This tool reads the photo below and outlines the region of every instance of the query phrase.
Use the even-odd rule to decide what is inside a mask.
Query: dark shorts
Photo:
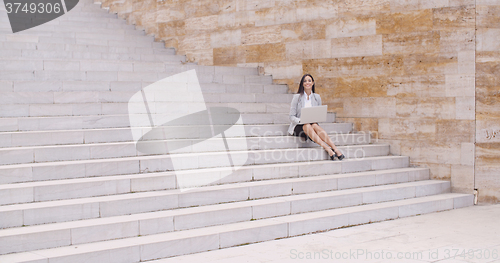
[[[296,136],[301,137],[307,140],[311,140],[312,142],[312,140],[308,135],[307,136],[303,130],[303,124],[298,124],[297,126],[296,124],[293,135]]]

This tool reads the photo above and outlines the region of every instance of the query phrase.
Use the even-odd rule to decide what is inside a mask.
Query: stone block
[[[467,193],[472,193],[474,189],[474,170],[473,166],[461,165],[452,165],[451,170],[451,186],[452,192]]]
[[[249,188],[249,198],[252,199],[257,199],[270,197],[281,196],[291,195],[292,193],[292,183],[273,183],[275,184],[268,183],[270,184],[266,183],[265,184],[261,184],[253,185]]]
[[[240,63],[244,63],[246,62],[246,58],[245,57],[246,51],[244,47],[242,46],[231,46],[233,47],[215,48],[213,50],[213,61],[214,65],[228,65]]]
[[[474,120],[475,118],[475,97],[456,97],[456,119],[463,120]]]
[[[420,214],[424,214],[433,212],[449,210],[453,209],[454,202],[453,199],[446,199],[442,200],[433,200],[425,202],[403,205],[399,207],[399,217],[401,218],[410,216],[414,216]]]
[[[139,221],[131,221],[129,222],[118,222],[114,223],[102,224],[97,225],[71,229],[71,244],[74,245],[83,244],[105,240],[110,240],[129,237],[134,237],[139,235]]]
[[[338,189],[337,184],[337,178],[325,178],[323,179],[317,178],[317,180],[307,180],[292,183],[292,190],[293,194],[300,194],[320,192],[327,191],[336,190]]]
[[[286,58],[289,60],[313,59],[326,58],[330,58],[332,53],[332,45],[330,40],[307,40],[309,41],[292,42],[286,43]],[[290,78],[300,78],[301,73],[299,76],[290,76]]]
[[[251,27],[242,29],[241,34],[241,44],[246,45],[254,45],[265,44],[276,43],[281,42],[282,38],[281,33],[281,26],[270,26],[268,27]]]
[[[365,175],[356,175],[340,177],[338,179],[338,188],[339,190],[346,189],[350,189],[364,187],[374,186],[377,184],[376,181],[376,176],[373,174],[369,174]]]
[[[349,218],[348,214],[336,213],[329,211],[324,212],[312,213],[302,215],[298,215],[291,219],[288,224],[289,226],[289,236],[296,236],[304,234],[313,233],[319,231],[323,231],[331,229],[334,229],[350,225],[349,224]]]
[[[178,215],[174,217],[174,227],[176,231],[181,230],[185,230],[189,229],[200,228],[209,226],[229,224],[231,223],[249,221],[252,219],[252,207],[248,206],[249,207],[234,207],[230,208],[211,211],[201,211],[197,213],[188,214],[182,215]]]
[[[98,203],[83,203],[81,204],[70,204],[66,205],[52,206],[29,209],[24,210],[24,218],[23,225],[35,225],[51,223],[70,221],[94,218],[98,218],[100,216],[99,205]]]
[[[486,51],[498,51],[500,48],[500,42],[498,41],[494,41],[500,39],[500,28],[480,28],[475,32],[477,32],[476,37],[476,43],[477,49],[475,49],[479,52]]]
[[[439,44],[441,53],[455,53],[464,51],[475,52],[475,40],[476,38],[474,29],[457,29],[450,31],[439,31],[440,37]],[[471,74],[471,72],[467,74]]]
[[[475,75],[446,75],[446,95],[449,97],[460,97],[475,96]]]
[[[291,203],[288,201],[284,201],[284,200],[280,202],[264,203],[258,205],[252,206],[252,219],[259,219],[270,218],[279,216],[283,216],[291,214]]]
[[[225,248],[242,244],[259,242],[272,240],[280,238],[288,237],[287,228],[287,224],[276,220],[269,220],[264,223],[256,222],[251,222],[248,227],[243,228],[243,224],[240,230],[235,227],[229,231],[225,231],[219,234],[220,248]]]
[[[376,33],[376,19],[372,18],[361,18],[357,19],[341,18],[337,18],[327,25],[326,30],[326,38],[336,38],[353,37],[375,35]]]
[[[141,193],[134,196],[136,198],[121,199],[113,200],[113,198],[102,198],[102,200],[99,204],[99,212],[101,217],[109,217],[114,216],[148,212],[165,210],[179,207],[178,206],[178,196],[174,194],[164,195],[147,193]]]
[[[309,212],[313,212],[331,209],[346,207],[355,206],[363,204],[362,199],[362,193],[336,193],[328,192],[317,196],[313,198],[297,198],[291,199],[291,213],[296,214]]]
[[[242,28],[240,27],[254,26],[256,22],[256,10],[251,10],[249,11],[239,11],[228,13],[222,13],[218,15],[218,28],[227,29]]]
[[[42,249],[63,246],[67,246],[71,245],[70,236],[71,238],[70,230],[56,230],[58,231],[34,232],[36,233],[23,234],[9,235],[0,237],[0,252],[2,255],[4,254],[29,251]],[[40,242],[41,239],[44,242]]]
[[[191,50],[210,49],[211,47],[211,35],[209,34],[197,34],[199,35],[186,36],[180,37],[179,44],[179,49],[182,50]]]
[[[331,58],[348,57],[378,56],[381,56],[383,52],[382,35],[376,35],[374,36],[365,36],[345,38],[332,39],[331,42],[332,47],[331,54]]]
[[[403,54],[407,55],[419,53],[424,53],[422,54],[439,52],[440,42],[440,34],[435,31],[430,31],[426,32],[409,32],[390,34],[383,36],[383,51],[384,55],[395,54]]]
[[[0,187],[0,205],[16,204],[21,203],[26,203],[33,202],[33,188],[29,187],[19,187],[13,188],[6,186],[8,187]]]
[[[216,15],[212,15],[210,16],[196,17],[188,18],[183,21],[185,23],[184,27],[187,35],[191,35],[201,31],[206,31],[208,32],[217,30],[218,26],[218,16]]]
[[[377,20],[377,25],[376,34],[388,34],[408,32],[419,32],[431,31],[433,28],[433,15],[432,10],[428,9],[418,10],[400,12],[388,13],[381,15]],[[408,2],[404,3],[407,4]]]
[[[245,47],[246,52],[245,53],[245,63],[266,62],[270,62],[281,61],[285,60],[286,56],[286,45],[282,43],[277,43],[273,44],[251,45]]]
[[[238,46],[242,44],[242,31],[243,30],[240,29],[236,30],[228,30],[220,32],[215,32],[210,34],[210,39],[211,43],[209,48],[218,48],[232,46]]]
[[[143,219],[139,221],[139,234],[145,236],[145,235],[149,235],[174,231],[173,218],[175,217],[171,216],[163,216],[163,217]]]
[[[381,118],[388,117],[396,117],[396,111],[397,101],[395,98],[385,97],[374,97],[372,98],[348,98],[344,99],[344,114],[351,117],[377,117]]]
[[[469,6],[449,7],[443,7],[437,8],[433,7],[433,25],[435,30],[451,30],[459,28],[475,28],[476,24],[475,17],[476,17],[475,6],[473,5],[467,5]]]
[[[455,98],[420,98],[410,97],[406,98],[402,97],[397,99],[396,106],[396,113],[398,117],[410,118],[423,117],[443,119],[455,119],[456,115],[456,111]]]
[[[398,207],[386,207],[384,208],[373,209],[357,212],[353,212],[349,214],[349,225],[356,225],[384,221],[393,219],[397,219],[399,215]]]
[[[406,118],[404,119],[380,119],[378,127],[379,127],[379,137],[382,139],[411,140],[420,139],[426,139],[433,140],[436,136],[436,124],[434,120],[430,120],[415,118]]]
[[[179,196],[179,207],[186,207],[213,204],[223,203],[230,202],[247,200],[249,197],[249,189],[245,187],[241,187],[239,188],[214,190],[210,191],[200,191],[192,192],[188,191]]]
[[[177,256],[218,249],[219,247],[219,234],[202,234],[195,236],[189,236],[185,237],[181,235],[174,236],[173,238],[162,240],[160,239],[155,242],[146,242],[140,246],[140,259],[136,261],[147,261],[162,258]]]

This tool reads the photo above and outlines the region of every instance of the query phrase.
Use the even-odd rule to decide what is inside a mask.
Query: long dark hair
[[[302,78],[300,82],[298,92],[296,93],[300,94],[304,93],[304,88],[303,84],[306,76],[307,78],[307,76],[311,77],[312,80],[314,84],[313,84],[312,88],[312,92],[315,93],[315,85],[314,78],[309,74],[305,74]]]

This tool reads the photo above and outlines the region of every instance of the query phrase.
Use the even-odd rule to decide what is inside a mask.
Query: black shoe
[[[336,157],[340,160],[344,159],[345,157],[342,153],[339,157],[336,153],[335,156]],[[333,157],[332,155],[332,159],[333,161]]]
[[[329,156],[332,161],[336,160],[334,159],[336,156],[336,154],[335,154],[331,156]]]

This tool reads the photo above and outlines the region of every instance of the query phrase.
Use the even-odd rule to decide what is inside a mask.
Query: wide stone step
[[[194,173],[204,174],[213,173],[215,169],[205,169],[201,171],[186,171],[128,175],[59,180],[12,184],[0,185],[0,196],[4,197],[0,201],[0,205],[20,204],[25,203],[71,199],[131,193],[177,189],[176,177],[188,176]],[[321,168],[316,168],[312,166],[303,164],[296,167],[299,174],[282,174],[283,178],[314,177],[315,179],[310,182],[308,187],[318,192],[329,190],[334,183],[338,190],[345,189],[416,181],[429,179],[429,170],[425,168],[405,168],[341,174],[333,173],[340,171],[337,165],[323,163]],[[262,165],[258,167],[244,167],[240,175],[226,178],[207,184],[211,185],[246,182],[276,179],[277,176],[264,171],[271,169],[276,169],[280,167],[269,165]],[[294,188],[295,193],[301,192],[298,188]],[[330,166],[332,170],[325,169]],[[314,171],[319,172],[314,175]]]
[[[99,129],[77,130],[32,131],[26,132],[6,132],[0,133],[0,147],[40,146],[53,145],[80,144],[106,143],[117,142],[126,142],[133,141],[132,130],[136,131],[141,134],[145,134],[150,128],[141,128],[119,128]],[[280,136],[287,135],[288,124],[273,124],[271,125],[244,125],[245,137],[251,137]],[[176,126],[178,127],[172,127],[165,138],[168,139],[200,139],[200,134],[196,132],[196,127]],[[350,133],[353,127],[352,123],[326,123],[321,125],[328,133],[345,134]],[[232,138],[240,136],[239,134],[228,134],[226,138]],[[219,127],[215,124],[214,128]]]
[[[119,40],[115,39],[111,40],[95,38],[72,37],[65,34],[58,33],[62,36],[57,37],[53,36],[38,35],[18,34],[14,34],[10,33],[5,35],[5,39],[10,42],[31,43],[65,44],[88,45],[102,46],[115,47],[134,47],[151,48],[158,47],[164,44],[159,42],[154,42],[149,38],[144,36],[128,35],[124,35],[120,38],[126,38],[126,40]],[[91,37],[90,33],[87,37]]]
[[[160,46],[153,48],[124,47],[110,47],[94,45],[61,44],[49,43],[12,42],[3,41],[0,45],[5,53],[17,51],[43,51],[68,52],[85,52],[97,54],[129,54],[134,55],[138,54],[145,55],[151,55],[155,54],[160,55],[162,54],[167,55],[175,55],[175,49],[171,48],[165,48],[162,43],[152,43]],[[31,53],[24,53],[27,54],[37,54],[33,52]],[[52,50],[56,48],[60,50]]]
[[[314,232],[394,219],[423,214],[460,208],[473,205],[473,195],[448,193],[444,194],[388,202],[336,209],[250,221],[168,233],[86,244],[0,256],[1,262],[38,262],[42,260],[64,260],[74,262],[83,262],[90,257],[97,262],[109,262],[108,258],[112,258],[117,262],[139,262],[229,247],[245,244],[265,241],[301,235]]]
[[[62,51],[50,51],[28,50],[20,50],[12,49],[10,50],[0,50],[0,58],[5,59],[30,60],[37,59],[56,59],[79,60],[115,60],[126,61],[149,62],[159,62],[168,61],[173,59],[172,54],[167,53],[164,55],[160,53],[156,55],[152,54],[120,53],[108,53],[104,52],[100,53],[96,52]]]
[[[75,70],[6,70],[0,71],[0,81],[76,81],[132,81],[136,82],[138,81],[155,82],[173,75],[176,73],[166,70],[161,72],[149,71],[135,71],[128,69],[122,71],[119,65],[113,65],[117,68],[106,71],[102,71],[95,69],[85,71]],[[268,85],[273,84],[272,76],[249,76],[212,74],[198,74],[198,81],[201,83],[239,84],[255,84]],[[107,63],[103,63],[102,66]]]
[[[41,117],[64,116],[112,115],[128,114],[130,107],[135,108],[143,107],[144,104],[138,103],[74,103],[53,104],[45,103],[43,104],[6,104],[0,105],[0,117]],[[207,108],[212,107],[227,107],[234,109],[243,114],[252,113],[278,113],[287,114],[291,106],[287,103],[267,103],[257,102],[253,103],[248,101],[256,100],[254,94],[243,94],[231,103],[217,102],[220,100],[225,100],[226,96],[222,96],[222,99],[217,96],[210,96],[210,94],[205,94]],[[160,113],[163,114],[179,114],[178,107],[186,106],[189,102],[173,102],[159,102],[147,104],[152,114]],[[278,96],[287,94],[275,94]],[[208,103],[213,101],[217,103]]]
[[[133,115],[92,115],[87,116],[74,116],[52,117],[29,117],[7,118],[0,118],[0,131],[31,131],[54,130],[88,129],[111,128],[121,128],[130,127],[129,117],[136,117]],[[287,114],[279,113],[244,113],[239,115],[243,121],[244,124],[284,124],[289,123],[289,118]],[[327,122],[335,122],[335,113],[327,113]],[[234,123],[223,123],[224,124],[231,125]],[[138,119],[144,116],[138,115]]]
[[[178,63],[186,57],[180,56],[172,55],[168,61],[158,62],[123,61],[103,60],[52,60],[48,59],[38,60],[19,60],[15,59],[11,60],[5,60],[5,64],[0,65],[0,70],[5,71],[21,71],[30,70],[35,71],[35,76],[38,71],[45,71],[50,73],[50,71],[67,71],[71,72],[86,71],[94,71],[111,72],[115,71],[120,72],[148,72],[152,71],[159,72],[166,72],[166,65],[174,63]]]
[[[29,40],[28,43],[36,42],[37,37],[52,37],[56,38],[79,39],[86,39],[86,41],[93,39],[98,40],[96,45],[102,45],[98,43],[107,43],[106,40],[114,41],[115,40],[138,42],[151,43],[155,42],[155,38],[152,36],[148,36],[144,34],[125,34],[125,30],[97,29],[96,31],[80,32],[71,31],[67,28],[74,29],[76,27],[68,27],[63,30],[59,27],[54,31],[46,31],[37,27],[35,28],[17,33],[15,37],[12,37],[12,31],[8,29],[0,29],[0,36],[5,36],[7,41],[8,40],[23,42],[22,39]],[[72,42],[67,44],[73,44]],[[44,44],[46,47],[48,44]],[[27,37],[20,37],[25,36]]]
[[[298,173],[298,167],[302,165],[308,166],[313,162],[325,160],[329,157],[323,149],[267,150],[238,152],[240,156],[234,156],[238,153],[231,153],[231,157],[247,157],[245,165],[235,167],[221,162],[229,160],[227,155],[205,153],[193,154],[181,154],[174,156],[176,163],[185,159],[186,164],[173,166],[171,156],[152,156],[132,157],[116,159],[107,159],[26,164],[0,166],[0,184],[66,179],[147,173],[176,171],[177,173],[194,169],[194,174],[183,178],[182,185],[188,185],[190,178],[194,178],[196,183],[207,181],[211,183],[219,180],[224,181],[239,180],[240,176],[252,178],[256,176],[254,169],[265,167],[260,165],[270,164],[271,171],[275,171],[277,176],[289,177]],[[368,153],[363,151],[364,147],[340,147],[348,158],[340,162],[325,161],[326,167],[335,166],[343,173],[383,169],[391,169],[408,167],[410,158],[403,156],[383,156],[359,158],[349,158],[349,156],[363,155],[368,156],[387,152],[389,147],[365,147],[366,150],[378,151]],[[189,158],[197,155],[203,157],[198,159]],[[272,156],[273,153],[278,154],[283,154],[283,156]],[[299,162],[299,158],[305,160]],[[358,152],[353,151],[355,148]]]
[[[319,176],[273,180],[258,181],[219,185],[194,188],[186,191],[181,191],[177,189],[160,191],[133,193],[126,193],[104,196],[70,199],[55,201],[48,201],[65,196],[64,193],[54,192],[46,192],[37,194],[38,202],[0,206],[0,215],[7,220],[1,220],[0,228],[6,228],[64,222],[96,218],[101,218],[167,210],[197,206],[202,206],[274,197],[338,190],[339,175]],[[426,188],[418,191],[423,194],[429,191],[435,194],[449,191],[451,183],[443,181],[430,189]],[[415,189],[406,191],[402,194],[410,194],[405,198],[414,198],[416,193]],[[377,198],[382,201],[391,195],[391,191],[388,191]],[[28,195],[17,194],[19,200],[24,197],[27,202]],[[351,179],[351,188],[356,188],[361,186],[354,186]],[[357,185],[365,185],[358,179]]]
[[[333,189],[320,193],[310,193],[301,186],[300,182],[295,182],[295,187],[290,195],[276,198],[257,199],[248,201],[238,201],[231,203],[184,208],[174,210],[136,214],[128,216],[116,216],[108,218],[90,219],[85,221],[61,223],[20,228],[0,230],[0,254],[12,253],[63,246],[75,245],[108,240],[157,234],[205,227],[226,224],[311,212],[406,199],[449,193],[450,181],[429,181],[413,182],[345,190]],[[249,188],[249,197],[253,195],[252,188]],[[162,227],[158,228],[158,223],[162,223]]]
[[[174,151],[177,153],[197,153],[220,152],[227,153],[226,144],[221,141],[220,138],[196,139],[152,140],[144,143],[140,146],[146,148],[151,148],[151,152],[142,152],[136,146],[135,142],[89,144],[28,147],[0,148],[0,165],[5,165],[27,163],[39,163],[63,161],[86,160],[129,157],[168,154],[163,148],[155,148],[158,144],[167,145],[190,145]],[[299,137],[291,136],[269,136],[267,137],[235,138],[227,138],[226,143],[231,147],[230,151],[260,150],[279,149],[320,147],[312,141],[304,142]],[[333,134],[329,135],[337,146],[370,144],[370,135],[365,133],[361,134],[349,134],[343,135]]]
[[[104,81],[0,81],[0,103],[5,104],[40,103],[92,103],[115,102],[119,103],[128,102],[134,94],[152,83],[146,82]],[[271,97],[277,94],[286,94],[289,88],[285,85],[238,84],[201,83],[200,88],[203,94],[218,93],[258,93],[257,97],[266,96]],[[223,95],[218,97],[222,98],[233,95]]]

